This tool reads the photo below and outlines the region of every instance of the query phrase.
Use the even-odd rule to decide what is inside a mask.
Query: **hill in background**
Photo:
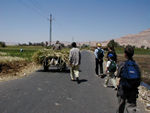
[[[141,46],[144,46],[145,48],[149,47],[150,49],[150,28],[137,34],[131,34],[118,38],[114,39],[116,43],[117,41],[119,44],[123,46],[123,45],[127,46],[125,45],[130,45],[141,48]],[[107,45],[110,40],[106,41],[102,41],[104,42],[98,41],[83,42],[78,42],[80,45],[85,44],[92,46],[96,46],[96,45],[97,42],[101,42],[103,46],[107,46]]]
[[[114,42],[118,42],[120,45],[124,46],[123,45],[127,46],[125,45],[131,45],[137,47],[141,48],[139,47],[144,46],[145,48],[149,47],[150,49],[150,28],[137,34],[130,34],[119,38],[113,39],[116,41]],[[80,41],[76,43],[80,46],[83,45],[83,44],[92,46],[96,46],[96,44],[97,42],[101,42],[103,46],[107,46],[107,44],[110,40],[106,41],[95,41],[81,42]],[[62,43],[66,46],[71,44],[71,42],[67,41],[59,41]],[[6,42],[6,45],[17,45],[20,43],[12,42]],[[56,41],[53,41],[52,44],[55,44]]]
[[[150,47],[150,29],[148,29],[146,30],[141,32],[137,34],[132,34],[121,37],[117,39],[114,40],[117,42],[121,45],[129,45],[127,44],[132,45],[138,47],[145,46],[146,47]]]

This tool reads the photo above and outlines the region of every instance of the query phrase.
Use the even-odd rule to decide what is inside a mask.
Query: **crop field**
[[[0,61],[1,65],[3,63],[7,63],[5,62],[9,63],[13,61],[16,62],[25,62],[23,61],[29,62],[33,60],[32,58],[33,54],[39,50],[44,49],[44,47],[38,46],[8,46],[4,48],[0,47]],[[142,73],[142,77],[143,81],[149,84],[150,84],[150,64],[149,66],[150,60],[150,49],[144,49],[136,48],[135,51],[134,59],[136,60],[140,67]],[[118,61],[120,62],[125,60],[123,53],[124,53],[124,49],[122,48],[116,48],[116,52],[118,56]],[[64,51],[69,51],[69,48],[65,48],[67,49],[64,49]],[[23,52],[20,52],[20,49],[23,49]],[[107,53],[106,51],[105,55]]]
[[[135,49],[135,54],[138,55],[150,55],[150,49],[136,48]],[[123,54],[124,52],[124,48],[115,48],[117,54]]]
[[[150,85],[150,55],[134,55],[134,59],[138,64],[140,68],[142,75],[142,81],[143,81],[148,84]],[[118,57],[118,62],[125,61],[124,55],[123,54],[119,54]]]
[[[136,48],[135,49],[134,60],[138,63],[142,74],[142,81],[143,81],[148,84],[150,85],[150,49]],[[126,59],[124,57],[124,48],[115,48],[118,58],[118,65],[121,61],[125,61]],[[95,50],[95,49],[94,47],[89,50],[93,51]],[[105,51],[105,55],[107,54],[107,51]],[[107,61],[106,57],[106,55],[105,58]]]
[[[37,67],[35,66],[34,65],[31,61],[32,61],[32,57],[34,53],[40,49],[44,48],[40,46],[8,46],[4,48],[0,47],[0,78],[3,79],[11,77],[20,76],[19,73],[24,73],[22,72],[27,73],[29,69],[33,70],[35,70],[33,69]],[[20,50],[21,49],[24,51],[20,52]]]
[[[136,48],[135,47],[135,52],[134,59],[139,65],[142,75],[142,81],[143,81],[148,84],[150,85],[150,49]],[[123,53],[124,55],[124,48],[117,48],[115,49],[117,54],[118,54],[118,61],[121,62],[119,61],[124,61],[125,59]]]
[[[32,56],[34,53],[35,52],[38,50],[44,48],[40,46],[7,46],[9,47],[1,48],[0,46],[0,56],[5,56],[20,57],[26,59],[27,61],[31,61],[32,60]],[[23,52],[20,52],[20,49],[23,49]]]

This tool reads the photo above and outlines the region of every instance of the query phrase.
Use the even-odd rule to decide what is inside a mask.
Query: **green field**
[[[134,60],[138,63],[142,74],[142,78],[144,82],[150,85],[150,75],[149,77],[150,73],[150,64],[149,66],[150,60],[150,49],[135,48]],[[118,54],[118,62],[126,60],[125,59],[123,53],[124,55],[124,48],[117,48],[115,49],[117,54]]]
[[[149,77],[150,73],[150,64],[149,66],[150,60],[150,55],[134,55],[133,59],[134,57],[134,59],[138,64],[139,65],[142,76],[142,81],[143,81],[148,84],[150,85],[150,75]],[[118,63],[122,62],[120,61],[125,61],[126,60],[123,54],[118,54]]]
[[[41,46],[8,46],[4,48],[0,47],[0,56],[10,56],[23,58],[27,60],[27,61],[31,61],[33,60],[32,57],[35,52],[39,50],[45,48]],[[150,58],[150,49],[147,49],[135,48],[135,52],[134,59],[136,60],[140,67],[142,73],[143,79],[146,83],[150,84],[150,78],[149,76],[150,72],[149,68],[150,70],[150,64],[149,66]],[[125,60],[123,53],[124,53],[124,49],[122,48],[117,48],[115,49],[118,56],[118,60],[119,62]],[[68,51],[69,51],[69,48],[67,48],[63,50]],[[23,52],[20,52],[20,49],[23,49]],[[107,52],[106,50],[106,52],[105,55]]]
[[[12,56],[24,58],[30,61],[32,60],[32,57],[33,53],[40,49],[41,49],[45,48],[41,46],[8,46],[4,48],[0,47],[0,52],[6,53],[2,55],[5,56]],[[138,55],[150,55],[150,49],[135,48],[135,54]],[[124,48],[115,48],[117,54],[123,54],[124,52]],[[20,49],[23,49],[23,52],[20,52]]]
[[[136,48],[135,49],[135,54],[138,55],[150,55],[150,49]],[[124,48],[115,48],[117,54],[123,54],[124,52]]]
[[[0,47],[0,51],[1,53],[5,53],[6,54],[2,54],[0,55],[7,56],[20,57],[25,59],[29,61],[33,60],[32,59],[32,56],[34,53],[35,52],[38,50],[44,48],[41,46],[8,46],[4,48]],[[20,49],[23,49],[23,52],[20,52]]]

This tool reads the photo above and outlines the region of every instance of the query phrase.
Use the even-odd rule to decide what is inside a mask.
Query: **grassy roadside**
[[[33,54],[39,50],[43,49],[43,47],[39,46],[8,46],[4,48],[0,47],[0,70],[1,72],[2,70],[2,66],[5,66],[5,72],[6,74],[8,69],[9,69],[8,73],[11,69],[12,72],[13,68],[15,72],[15,68],[22,67],[21,64],[24,63],[24,67],[25,66],[30,63],[32,63],[33,59],[32,58]],[[150,58],[150,50],[143,49],[139,48],[136,48],[135,51],[134,59],[136,60],[140,67],[142,74],[143,81],[149,84],[150,84],[150,79],[149,74],[150,76],[150,64],[149,66]],[[116,52],[118,56],[118,61],[120,62],[125,60],[123,53],[124,53],[124,49],[122,48],[116,48]],[[69,48],[67,48],[63,50],[65,51],[69,51]],[[23,49],[23,52],[20,52],[20,49]],[[0,72],[1,76],[3,74]],[[107,53],[106,51],[105,55]],[[17,65],[14,65],[15,64]],[[8,68],[9,67],[11,68]]]
[[[40,67],[39,66],[34,60],[35,56],[36,55],[38,59],[41,55],[42,51],[47,50],[48,55],[50,55],[55,52],[51,52],[51,50],[49,49],[44,49],[44,47],[38,46],[8,46],[4,48],[0,47],[0,79],[6,77],[8,78],[9,77],[19,76],[19,73],[24,71],[23,70],[25,69],[24,73],[20,73],[22,74],[27,73],[28,70],[30,70],[30,72],[35,70]],[[61,52],[68,56],[69,53],[67,52],[71,49],[67,48],[64,48]],[[24,49],[23,50],[21,53],[20,49]],[[37,53],[39,53],[40,51],[40,54],[36,54]],[[44,55],[46,55],[45,52]],[[58,50],[57,53],[59,52]]]
[[[28,61],[32,61],[32,56],[34,53],[35,52],[38,50],[44,48],[40,46],[8,46],[4,48],[1,48],[0,46],[0,56],[7,56],[18,57],[26,59]],[[23,52],[20,52],[20,49],[23,49]]]
[[[33,63],[32,61],[32,57],[34,53],[40,49],[44,48],[40,46],[8,46],[4,48],[1,48],[0,46],[0,80],[5,80],[9,78],[11,79],[16,78],[20,76],[25,75],[29,72],[31,72],[37,69],[39,66]],[[23,52],[20,52],[20,49],[23,49]]]

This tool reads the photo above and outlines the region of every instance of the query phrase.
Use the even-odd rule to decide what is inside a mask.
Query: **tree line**
[[[18,46],[39,46],[48,47],[49,46],[47,40],[46,42],[32,43],[33,42],[23,43],[19,43]],[[112,39],[112,41],[111,39],[107,45],[107,47],[108,47],[112,46],[116,48],[119,47],[125,47],[125,45],[121,45],[117,42],[114,42],[116,41]],[[0,47],[6,47],[7,46],[5,42],[1,41],[0,42]],[[80,47],[83,48],[90,48],[90,45],[84,44]],[[149,47],[145,47],[143,44],[140,48],[145,49],[150,49]],[[66,47],[65,46],[62,42],[61,45],[62,47]],[[134,48],[136,48],[136,46],[130,45]],[[70,45],[66,46],[70,48]],[[55,44],[50,45],[52,46]]]

